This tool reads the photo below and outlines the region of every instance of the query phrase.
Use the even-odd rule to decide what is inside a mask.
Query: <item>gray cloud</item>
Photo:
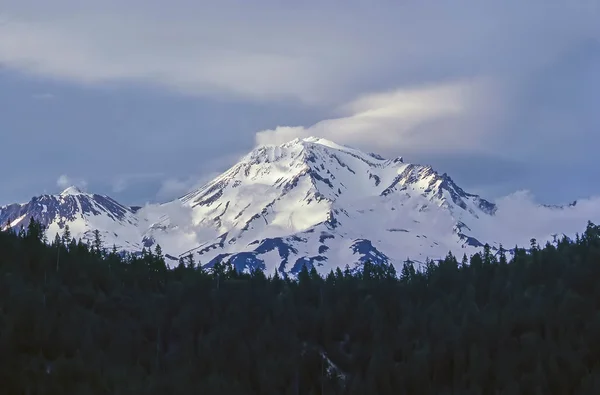
[[[208,95],[231,95],[259,99],[291,99],[312,102],[339,100],[343,95],[377,87],[389,89],[390,81],[398,84],[431,78],[444,79],[482,73],[508,73],[535,69],[576,40],[598,34],[597,19],[599,9],[595,1],[532,0],[526,3],[514,0],[500,2],[467,0],[438,1],[433,4],[420,1],[374,3],[354,0],[346,3],[308,1],[293,5],[280,1],[262,0],[256,3],[229,0],[212,3],[179,0],[169,6],[162,2],[120,1],[110,0],[94,5],[68,0],[58,0],[51,3],[30,0],[4,5],[4,12],[13,18],[4,26],[0,41],[0,60],[12,67],[86,83],[128,80],[148,82],[188,93]]]

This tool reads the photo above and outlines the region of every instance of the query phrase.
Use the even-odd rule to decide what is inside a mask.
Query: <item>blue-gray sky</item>
[[[315,135],[392,157],[403,155],[407,161],[432,164],[439,171],[448,173],[464,188],[492,198],[529,188],[540,202],[559,203],[600,193],[600,170],[595,156],[600,139],[600,14],[600,0],[548,0],[334,1],[228,0],[212,1],[105,0],[96,4],[76,0],[4,0],[0,5],[0,104],[2,119],[3,172],[0,181],[0,204],[27,200],[38,193],[57,192],[71,182],[130,204],[169,200],[225,169],[258,143],[282,142],[299,136]]]

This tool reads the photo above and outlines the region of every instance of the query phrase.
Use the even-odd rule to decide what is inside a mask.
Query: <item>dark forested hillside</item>
[[[0,232],[0,394],[476,394],[600,394],[600,227],[591,224],[575,241],[564,240],[541,248],[534,242],[508,262],[504,253],[494,254],[487,247],[483,253],[459,261],[451,255],[420,273],[407,264],[398,275],[391,266],[365,264],[364,271],[338,270],[321,279],[314,269],[301,271],[298,282],[265,273],[239,274],[226,264],[205,271],[190,256],[173,269],[167,269],[160,248],[133,258],[106,251],[99,237],[90,247],[72,240],[68,232],[49,245],[43,243],[40,225],[32,222],[27,230]]]

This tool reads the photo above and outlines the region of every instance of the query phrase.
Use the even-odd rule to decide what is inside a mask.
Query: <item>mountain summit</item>
[[[360,265],[366,261],[396,265],[398,269],[407,258],[422,263],[428,258],[441,258],[451,251],[457,256],[477,252],[486,243],[498,247],[501,242],[526,244],[530,241],[512,237],[514,220],[524,212],[500,212],[496,204],[463,190],[446,173],[440,174],[430,166],[408,163],[401,157],[386,159],[376,154],[368,154],[321,138],[312,137],[293,141],[280,145],[268,145],[257,147],[229,169],[202,187],[176,200],[162,204],[135,208],[124,206],[107,196],[86,193],[72,186],[58,195],[44,195],[32,198],[31,202],[0,207],[0,223],[18,227],[33,217],[48,227],[47,235],[50,240],[68,224],[74,237],[90,238],[94,229],[100,230],[106,245],[134,252],[160,245],[174,264],[178,257],[192,256],[207,268],[227,259],[240,271],[255,269],[295,274],[304,266],[314,267],[321,273],[340,267]],[[551,241],[557,232],[536,223],[536,231]],[[576,209],[576,207],[540,207],[546,213]],[[576,223],[574,229],[580,229],[586,223]],[[505,234],[489,231],[502,228]]]
[[[79,195],[83,194],[83,191],[79,188],[76,186],[72,185],[63,190],[60,194],[60,196],[64,196]]]
[[[70,186],[57,195],[50,195],[46,194],[32,198],[29,202],[4,206],[0,206],[0,228],[27,226],[29,221],[32,217],[47,228],[46,235],[50,240],[58,233],[62,233],[68,224],[72,235],[87,241],[92,240],[92,234],[94,230],[99,229],[106,243],[125,250],[135,250],[140,249],[139,236],[139,222],[132,209],[121,204],[107,196],[95,194],[85,193],[75,186]]]

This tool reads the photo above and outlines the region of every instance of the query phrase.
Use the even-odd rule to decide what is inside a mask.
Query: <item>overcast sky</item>
[[[131,204],[173,199],[225,169],[257,144],[282,142],[298,137],[314,135],[391,157],[404,156],[407,161],[431,164],[439,171],[449,173],[462,187],[491,199],[522,189],[531,190],[539,202],[560,203],[600,193],[600,169],[597,158],[600,139],[600,0],[402,0],[288,1],[104,0],[95,4],[78,0],[5,0],[0,3],[0,87],[2,174],[0,181],[0,204],[27,200],[35,194],[56,192],[73,183]]]

